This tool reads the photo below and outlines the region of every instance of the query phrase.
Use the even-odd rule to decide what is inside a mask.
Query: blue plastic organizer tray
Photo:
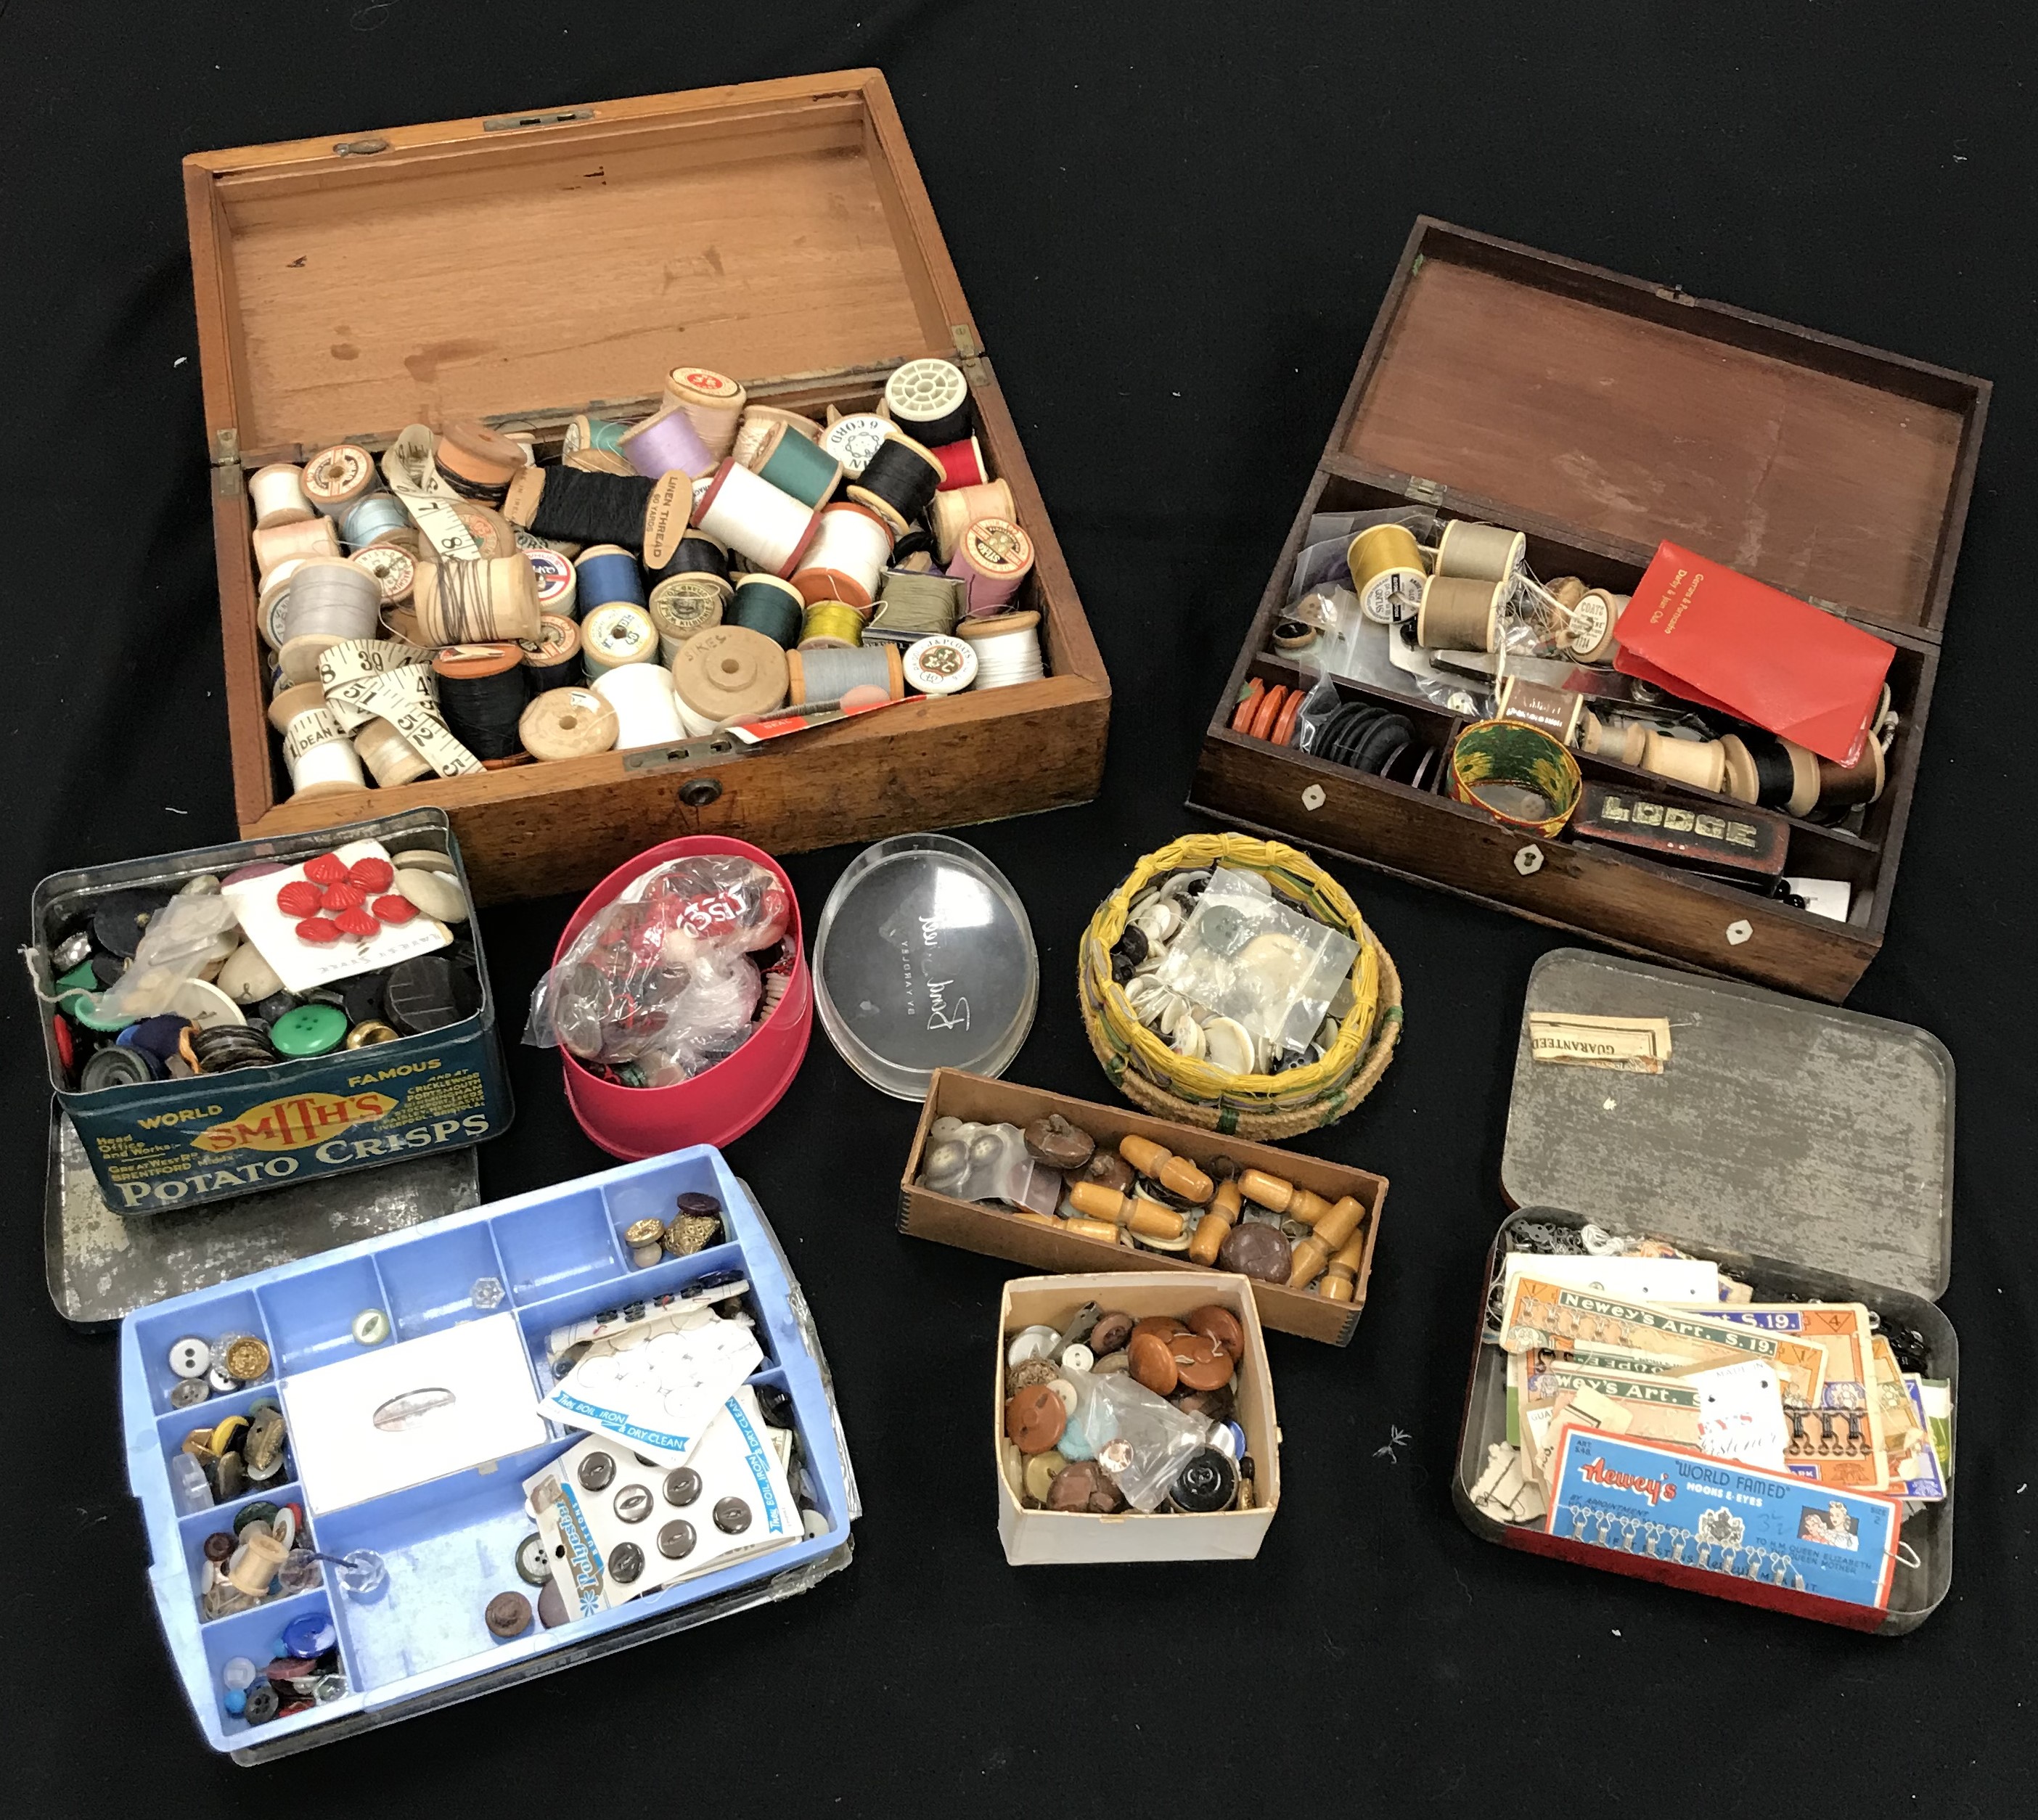
[[[136,1311],[122,1322],[120,1379],[130,1476],[149,1534],[153,1592],[176,1667],[207,1743],[245,1763],[286,1754],[801,1591],[848,1563],[858,1497],[821,1350],[800,1290],[768,1222],[716,1149],[702,1146],[629,1165],[313,1257]],[[280,1504],[296,1498],[294,1459],[287,1455],[281,1478],[222,1504],[180,1515],[171,1477],[187,1432],[271,1398],[290,1423],[291,1376],[362,1353],[351,1328],[362,1310],[384,1310],[391,1330],[383,1345],[407,1341],[488,1313],[514,1312],[526,1344],[533,1404],[550,1387],[547,1332],[619,1304],[681,1291],[712,1272],[745,1276],[766,1360],[750,1382],[790,1395],[798,1448],[793,1480],[808,1507],[806,1532],[787,1544],[597,1614],[498,1642],[483,1618],[490,1599],[503,1591],[536,1595],[515,1572],[516,1548],[536,1527],[525,1511],[522,1482],[582,1437],[551,1424],[544,1443],[493,1462],[318,1517],[306,1515],[313,1548],[331,1557],[369,1549],[386,1563],[386,1584],[365,1598],[349,1595],[326,1566],[322,1584],[210,1622],[200,1619],[204,1540],[256,1496]],[[221,1671],[236,1656],[265,1665],[287,1625],[305,1616],[330,1618],[347,1691],[337,1699],[258,1726],[229,1711]],[[271,1375],[188,1410],[172,1407],[169,1349],[180,1337],[252,1334],[270,1347]],[[691,1256],[635,1269],[620,1235],[639,1218],[672,1218],[676,1195],[704,1191],[722,1203],[725,1243]],[[491,1277],[507,1292],[497,1309],[477,1307],[473,1287]]]

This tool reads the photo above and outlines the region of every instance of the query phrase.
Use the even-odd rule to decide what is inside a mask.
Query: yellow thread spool
[[[1400,524],[1382,524],[1365,528],[1352,539],[1347,548],[1347,563],[1363,614],[1375,622],[1392,624],[1410,616],[1419,607],[1426,577],[1419,547],[1412,533]]]
[[[860,646],[866,616],[853,607],[840,601],[822,601],[808,608],[803,615],[799,649],[853,649]]]

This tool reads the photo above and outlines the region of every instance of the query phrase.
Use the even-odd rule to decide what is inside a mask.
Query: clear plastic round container
[[[831,1043],[850,1065],[874,1087],[902,1099],[922,1098],[934,1069],[946,1066],[996,1076],[1011,1062],[1031,1028],[1038,997],[1038,955],[1028,918],[1012,886],[987,857],[962,842],[938,834],[915,834],[890,838],[869,847],[846,868],[824,906],[812,950],[816,1009]]]

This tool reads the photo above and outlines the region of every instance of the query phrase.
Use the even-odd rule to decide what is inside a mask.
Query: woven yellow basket
[[[1400,978],[1392,961],[1342,886],[1305,854],[1284,845],[1238,834],[1187,835],[1145,857],[1100,907],[1082,939],[1078,985],[1084,1023],[1093,1048],[1115,1087],[1145,1111],[1190,1125],[1256,1140],[1277,1140],[1334,1122],[1367,1095],[1391,1060],[1403,1020]],[[1320,1061],[1278,1075],[1234,1075],[1182,1056],[1142,1024],[1112,974],[1110,952],[1123,933],[1132,902],[1150,881],[1169,872],[1218,864],[1260,872],[1282,899],[1353,936],[1361,945],[1351,978],[1356,1002],[1332,1050]]]

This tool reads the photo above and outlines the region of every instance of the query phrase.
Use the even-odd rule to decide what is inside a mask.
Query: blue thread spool
[[[363,548],[389,533],[408,528],[411,522],[405,509],[394,496],[384,492],[367,494],[345,510],[340,519],[341,539],[350,551]]]
[[[578,578],[576,597],[582,619],[600,606],[622,602],[642,607],[647,604],[644,581],[636,558],[618,545],[597,545],[583,553],[574,563]]]

